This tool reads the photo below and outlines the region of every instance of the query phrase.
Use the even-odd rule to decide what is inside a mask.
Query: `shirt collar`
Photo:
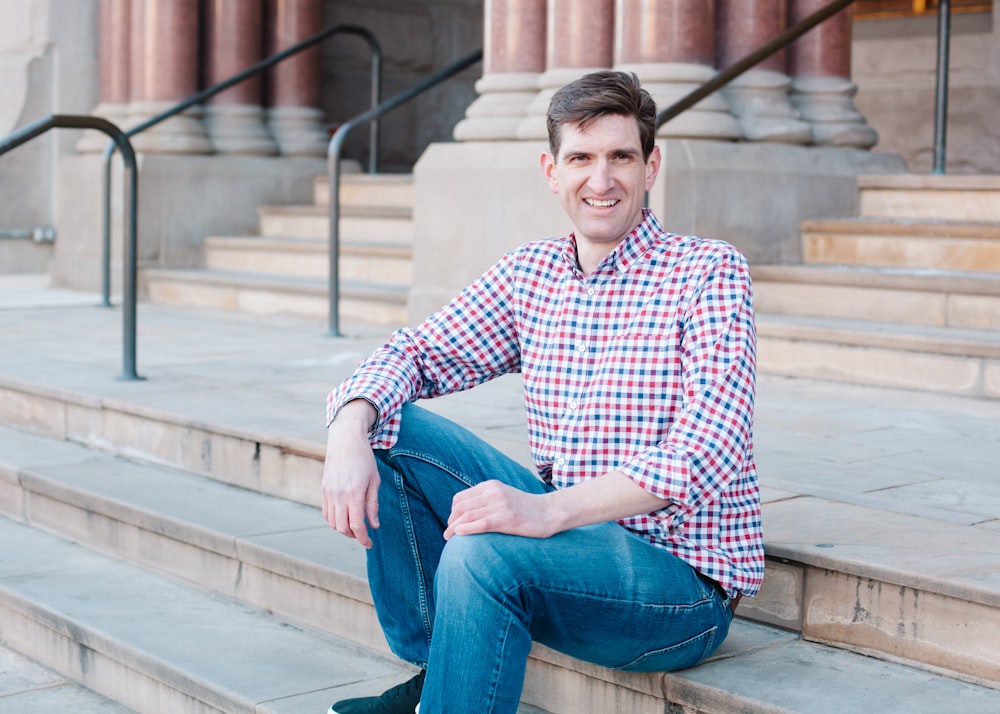
[[[643,208],[642,213],[642,220],[602,261],[595,274],[613,272],[624,273],[630,265],[644,257],[664,232],[657,219],[650,208]],[[568,264],[578,271],[575,234],[571,233],[565,243],[563,255]]]

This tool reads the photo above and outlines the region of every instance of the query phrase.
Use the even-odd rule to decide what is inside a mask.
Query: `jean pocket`
[[[716,640],[718,628],[713,626],[704,632],[672,646],[648,651],[627,664],[623,666],[614,668],[624,671],[649,672],[654,671],[673,671],[691,667],[699,663],[713,652],[718,644]]]

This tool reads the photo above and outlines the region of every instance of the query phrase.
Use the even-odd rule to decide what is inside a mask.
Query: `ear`
[[[661,163],[661,155],[659,147],[654,145],[654,148],[646,162],[645,170],[646,172],[645,186],[646,192],[650,190],[655,182]]]
[[[556,173],[556,163],[554,158],[549,152],[542,152],[540,159],[540,164],[551,191],[557,195],[559,191],[558,180]]]

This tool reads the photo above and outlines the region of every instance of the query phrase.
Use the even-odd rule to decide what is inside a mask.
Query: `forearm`
[[[617,520],[658,510],[665,507],[668,502],[648,492],[621,472],[612,471],[604,475],[573,486],[548,493],[543,498],[547,500],[547,507],[555,533],[581,526]]]

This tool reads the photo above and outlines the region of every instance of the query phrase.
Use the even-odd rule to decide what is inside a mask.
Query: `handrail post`
[[[328,295],[328,335],[335,337],[341,337],[339,318],[339,253],[340,237],[339,233],[340,217],[340,158],[343,144],[346,136],[353,127],[350,121],[339,126],[330,141],[328,149],[329,252]]]
[[[9,151],[54,128],[85,129],[96,129],[108,135],[118,147],[126,164],[125,179],[125,200],[128,212],[127,233],[123,259],[123,371],[121,380],[142,380],[136,371],[137,248],[137,165],[134,151],[126,133],[117,126],[104,118],[78,115],[50,115],[19,130],[0,143],[0,155]]]
[[[110,298],[111,288],[110,267],[111,263],[111,203],[112,171],[111,162],[116,144],[113,140],[104,150],[103,159],[103,215],[101,252],[102,274],[102,307],[112,307]]]
[[[328,234],[329,238],[328,329],[330,336],[340,337],[339,306],[339,278],[340,210],[339,199],[340,177],[340,157],[343,144],[350,131],[364,123],[373,121],[482,59],[484,52],[480,49],[427,77],[412,87],[397,94],[387,100],[341,124],[334,133],[328,145],[328,156],[329,204],[328,209],[329,223]]]
[[[940,0],[938,11],[938,23],[935,118],[933,160],[933,174],[944,174],[946,170],[946,159],[945,155],[947,126],[948,96],[950,41],[950,0]]]

